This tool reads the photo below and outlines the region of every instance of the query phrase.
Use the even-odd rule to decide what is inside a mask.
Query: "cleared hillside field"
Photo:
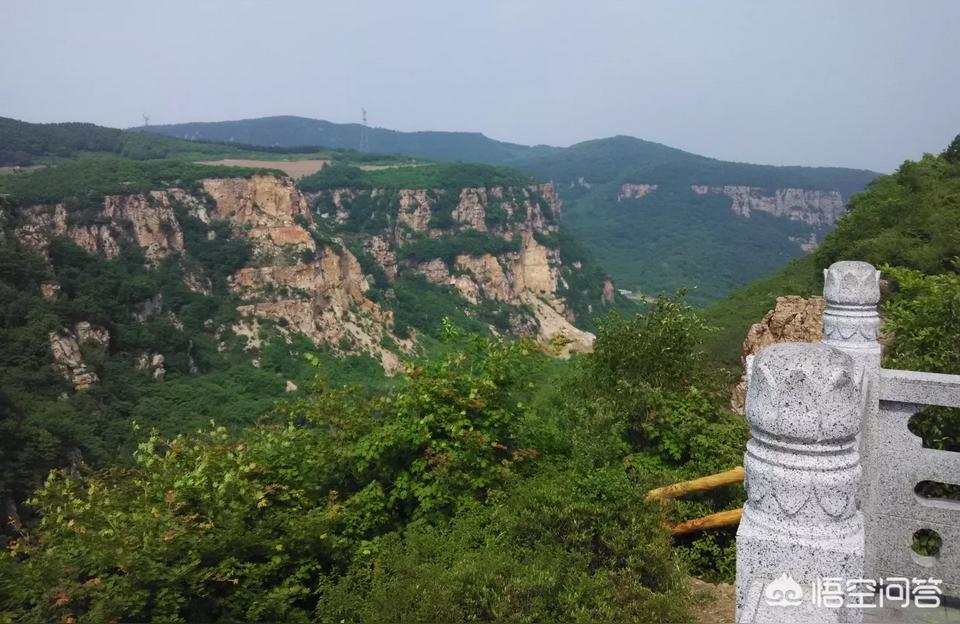
[[[242,159],[224,159],[220,160],[199,161],[199,164],[245,167],[261,167],[281,170],[295,180],[317,172],[332,161],[325,159],[303,160],[264,160]]]

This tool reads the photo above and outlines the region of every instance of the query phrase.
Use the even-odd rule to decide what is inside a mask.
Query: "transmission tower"
[[[361,108],[362,116],[362,124],[360,134],[360,145],[359,149],[362,151],[369,151],[369,131],[367,119],[367,112],[365,108]]]
[[[149,125],[150,119],[150,115],[146,114],[142,114],[143,119],[144,123],[143,122],[143,127],[148,127]]]

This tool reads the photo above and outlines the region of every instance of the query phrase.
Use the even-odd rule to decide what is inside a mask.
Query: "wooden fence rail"
[[[650,490],[645,498],[646,501],[658,500],[662,502],[674,498],[689,494],[712,490],[721,487],[742,483],[744,479],[744,469],[741,465],[730,470],[715,474]],[[729,510],[690,520],[669,527],[675,535],[683,534],[735,525],[739,523],[743,508]]]

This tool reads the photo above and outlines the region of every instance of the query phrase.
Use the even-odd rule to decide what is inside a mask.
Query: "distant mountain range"
[[[379,128],[367,129],[368,150],[438,160],[456,160],[508,165],[556,183],[565,207],[565,226],[592,251],[621,287],[639,299],[679,288],[690,288],[689,300],[703,305],[724,297],[731,289],[748,284],[817,246],[843,211],[846,201],[879,174],[873,171],[831,167],[772,166],[723,161],[628,136],[591,140],[566,147],[530,146],[498,141],[477,133],[449,132],[403,132]],[[310,144],[336,148],[360,148],[363,126],[289,116],[234,121],[178,124],[134,129],[184,139],[229,142],[278,147]]]
[[[533,154],[548,153],[561,149],[543,146],[534,147],[494,140],[475,132],[440,132],[436,131],[404,132],[381,128],[368,128],[365,149],[363,140],[364,127],[360,124],[340,124],[327,121],[293,116],[275,116],[254,119],[214,122],[199,122],[131,128],[135,131],[146,131],[183,139],[281,147],[310,145],[346,149],[363,149],[376,153],[398,153],[425,159],[449,161],[458,160],[495,164],[500,164]]]

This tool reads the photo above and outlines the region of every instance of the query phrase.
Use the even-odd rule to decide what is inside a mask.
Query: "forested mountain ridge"
[[[293,116],[277,116],[233,121],[197,122],[131,128],[132,131],[153,133],[180,139],[284,147],[304,145],[319,145],[331,148],[364,149],[374,153],[390,154],[394,153],[434,160],[475,162],[493,164],[503,164],[530,153],[549,152],[557,149],[544,146],[533,147],[491,139],[478,132],[447,132],[437,131],[403,132],[376,127],[366,128],[357,123],[340,124],[322,120]],[[365,133],[366,145],[362,142]]]
[[[639,300],[686,287],[691,301],[705,305],[812,250],[832,227],[851,195],[863,189],[876,172],[836,167],[771,166],[722,161],[636,138],[621,136],[586,141],[564,148],[520,145],[496,141],[477,134],[444,132],[404,133],[370,127],[368,135],[372,150],[445,160],[461,160],[506,164],[553,182],[565,204],[569,229],[599,260],[623,289]],[[273,117],[241,121],[154,126],[139,129],[180,138],[199,138],[282,146],[306,142],[342,147],[360,147],[362,128],[359,124],[341,124],[295,117]]]
[[[354,162],[395,162],[399,159],[380,154],[361,153],[350,149],[341,150],[301,144],[281,147],[195,141],[171,138],[158,134],[130,131],[76,122],[38,124],[0,117],[0,167],[17,167],[46,164],[80,156],[96,155],[121,157],[136,160],[151,160],[169,158],[192,160],[219,158],[262,159],[273,156],[291,159],[320,158],[332,158],[347,159]]]

